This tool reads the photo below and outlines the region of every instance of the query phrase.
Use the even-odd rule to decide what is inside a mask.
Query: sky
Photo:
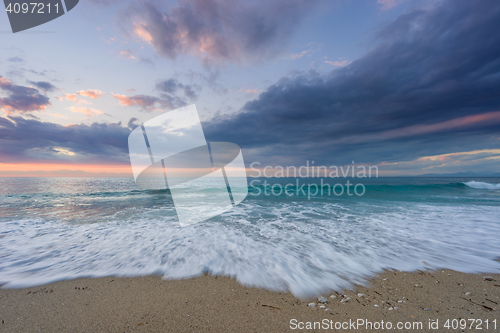
[[[132,176],[127,141],[131,130],[155,116],[191,104],[196,105],[207,141],[236,142],[242,149],[246,165],[256,162],[261,166],[302,166],[308,162],[323,166],[362,165],[378,166],[381,175],[395,176],[461,172],[494,173],[500,170],[500,2],[457,0],[346,0],[324,1],[313,0],[233,1],[208,0],[136,1],[82,0],[72,11],[50,22],[22,32],[12,33],[6,13],[0,13],[0,176]]]

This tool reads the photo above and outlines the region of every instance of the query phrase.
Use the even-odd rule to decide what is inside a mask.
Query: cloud
[[[258,94],[262,91],[258,89],[247,89],[245,92],[248,94]]]
[[[127,125],[127,126],[131,131],[135,129],[136,127],[140,125],[140,123],[138,123],[139,119],[134,117],[130,118],[130,119]]]
[[[64,126],[54,123],[44,122],[34,119],[25,119],[21,117],[0,117],[0,160],[4,163],[35,162],[40,163],[44,161],[66,161],[88,163],[129,163],[128,156],[127,140],[130,130],[126,127],[122,127],[121,123],[107,124],[94,123],[90,125],[72,125]]]
[[[304,50],[299,53],[290,54],[289,57],[289,58],[294,60],[297,59],[301,58],[305,55],[307,54],[307,50]]]
[[[89,104],[90,103],[84,100],[80,99],[77,98],[77,94],[70,94],[66,93],[65,96],[66,100],[73,101],[73,102]]]
[[[78,113],[82,113],[89,117],[103,114],[103,112],[95,109],[91,109],[83,107],[70,107],[70,110],[73,112]]]
[[[286,59],[293,59],[291,60],[299,59],[307,55],[309,57],[310,57],[315,53],[321,50],[323,44],[319,44],[315,42],[311,42],[306,45],[306,49],[298,53],[294,53],[287,56]]]
[[[117,94],[115,94],[112,96],[118,100],[119,100],[120,104],[126,106],[139,106],[145,109],[149,109],[153,107],[155,107],[153,106],[161,100],[157,97],[145,95],[137,95],[129,96]]]
[[[196,0],[182,0],[178,5],[167,8],[161,6],[159,2],[146,1],[135,4],[122,12],[117,18],[130,34],[153,46],[156,52],[161,56],[174,59],[180,54],[193,54],[204,59],[206,64],[228,61],[254,60],[273,56],[282,52],[284,45],[299,23],[301,18],[312,9],[317,1],[294,0],[258,1],[250,2],[242,0],[231,1],[215,0],[202,1]]]
[[[161,93],[159,97],[148,95],[133,95],[129,96],[118,94],[113,94],[113,97],[119,101],[122,106],[136,106],[141,107],[142,110],[147,111],[160,111],[163,109],[173,110],[187,105],[188,103],[186,99],[191,100],[196,100],[198,97],[198,92],[201,91],[201,87],[197,85],[189,85],[180,83],[178,80],[172,78],[167,80],[161,81],[155,85],[155,89]],[[185,98],[176,95],[177,91],[182,91]]]
[[[45,92],[51,92],[57,90],[57,87],[56,87],[50,83],[45,81],[39,81],[35,82],[33,81],[29,81],[29,83],[40,89]]]
[[[0,77],[0,91],[7,92],[9,96],[0,98],[0,108],[8,113],[13,112],[26,112],[44,110],[46,107],[51,105],[50,101],[48,97],[40,93],[38,89],[31,87],[20,86],[12,83],[13,82],[1,76]]]
[[[498,165],[500,158],[500,149],[482,149],[484,150],[466,151],[461,151],[454,153],[436,155],[424,156],[411,160],[392,163],[381,163],[378,168],[384,170],[385,174],[392,175],[405,175],[412,174],[416,175],[433,173],[437,174],[463,172],[471,172],[476,174],[489,175],[494,174],[498,169]]]
[[[123,58],[130,59],[135,59],[137,58],[133,55],[132,51],[128,50],[125,50],[120,52],[120,56]]]
[[[178,80],[172,78],[167,80],[162,81],[156,84],[156,89],[163,92],[171,95],[175,93],[179,90],[183,90],[185,96],[192,100],[196,100],[198,96],[197,92],[201,90],[201,87],[197,85],[186,85],[179,82]]]
[[[494,149],[500,147],[500,96],[497,91],[500,84],[500,35],[490,33],[500,29],[500,3],[481,3],[455,0],[443,2],[437,5],[404,13],[378,33],[378,45],[365,55],[347,66],[338,68],[323,76],[313,71],[283,78],[269,87],[254,100],[247,103],[238,114],[217,117],[203,125],[208,140],[234,142],[247,149],[248,158],[265,160],[278,159],[292,163],[305,163],[305,159],[349,164],[352,160],[377,163],[415,159],[419,156],[435,155],[467,150]]]
[[[25,61],[21,58],[16,56],[15,57],[11,57],[7,59],[7,61],[12,62],[21,62]]]
[[[390,9],[397,6],[406,0],[377,0],[377,3],[383,6],[380,9],[384,11]]]
[[[119,100],[120,104],[124,106],[139,106],[144,111],[161,111],[162,109],[166,109],[171,110],[187,105],[185,101],[177,96],[173,96],[169,94],[161,94],[161,98],[153,96],[147,95],[136,95],[128,96],[124,95],[114,94],[113,97]]]
[[[337,61],[325,61],[325,63],[327,63],[337,67],[343,67],[350,64],[351,62],[347,60],[339,60]]]
[[[88,97],[92,99],[96,99],[105,94],[102,91],[98,90],[81,90],[76,93],[77,94],[81,96]]]

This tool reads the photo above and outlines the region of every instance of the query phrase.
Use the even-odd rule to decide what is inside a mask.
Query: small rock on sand
[[[320,297],[319,296],[318,301],[323,304],[327,304],[328,303],[328,299],[325,297]]]
[[[316,307],[316,303],[312,302],[313,303],[309,303],[308,306],[311,307]]]
[[[489,281],[494,281],[493,277],[489,276],[484,276],[484,280]]]

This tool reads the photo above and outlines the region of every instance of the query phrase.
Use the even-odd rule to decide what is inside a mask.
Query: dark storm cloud
[[[4,92],[9,95],[6,97],[0,97],[0,108],[8,112],[25,112],[41,110],[50,105],[51,105],[50,101],[48,97],[40,93],[38,89],[30,87],[22,86],[13,84],[12,81],[0,76],[0,92]]]
[[[201,56],[207,64],[217,61],[232,60],[239,61],[244,59],[275,55],[280,52],[284,43],[294,30],[300,20],[314,5],[316,1],[294,0],[256,1],[250,2],[242,0],[231,1],[215,0],[202,1],[198,0],[181,0],[178,5],[168,8],[161,6],[159,2],[145,1],[134,5],[121,13],[118,18],[125,28],[153,45],[159,55],[173,59],[179,55],[189,53]]]
[[[57,90],[57,88],[53,85],[50,83],[45,81],[41,81],[33,82],[35,81],[30,81],[28,82],[41,90],[45,92],[51,92]]]
[[[127,162],[127,140],[130,130],[119,123],[111,124],[102,124],[94,123],[90,125],[74,125],[64,126],[32,119],[25,119],[21,117],[0,117],[0,158],[4,163],[25,161],[48,160],[70,160],[74,162]],[[77,154],[71,156],[59,153],[61,148]]]
[[[326,75],[311,72],[282,79],[270,87],[255,100],[248,102],[238,114],[229,117],[216,119],[203,125],[208,140],[233,142],[250,149],[255,156],[279,157],[296,156],[300,160],[330,156],[348,163],[351,158],[373,162],[410,158],[417,156],[472,149],[499,147],[500,113],[494,113],[500,110],[500,34],[494,32],[500,31],[500,2],[494,1],[471,2],[453,0],[430,8],[414,10],[404,14],[378,33],[378,46],[362,57],[343,68],[337,69]]]

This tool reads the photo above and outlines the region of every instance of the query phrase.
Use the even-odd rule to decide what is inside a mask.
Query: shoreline
[[[414,322],[423,324],[419,332],[454,331],[443,327],[448,319],[451,326],[454,320],[467,319],[467,329],[471,323],[476,327],[481,323],[482,331],[495,332],[492,321],[496,319],[496,331],[500,331],[500,274],[469,274],[448,270],[411,272],[386,271],[369,281],[367,286],[356,286],[351,290],[323,294],[328,303],[322,304],[316,298],[299,299],[289,293],[271,291],[243,286],[233,279],[226,277],[206,275],[184,280],[163,280],[158,276],[127,278],[108,277],[104,278],[89,278],[61,281],[41,286],[21,289],[0,289],[0,330],[4,332],[23,332],[44,331],[83,332],[95,331],[126,332],[136,331],[187,332],[197,331],[216,332],[335,331],[335,324],[360,320],[367,322],[391,324]],[[428,325],[436,320],[440,329],[429,329]],[[394,326],[391,331],[413,331],[408,329],[399,330]],[[372,331],[363,326],[359,331]],[[323,326],[313,328],[315,322]],[[486,319],[490,325],[486,329]],[[307,331],[308,323],[312,329]]]

